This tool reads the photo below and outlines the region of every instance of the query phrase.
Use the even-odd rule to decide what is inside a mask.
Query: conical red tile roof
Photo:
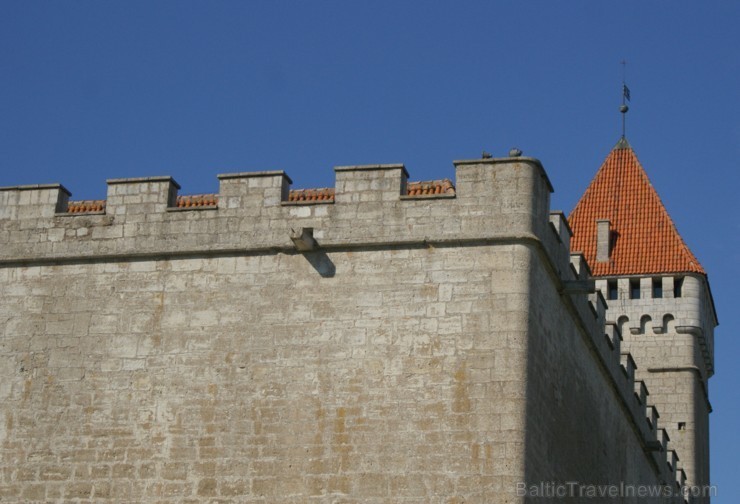
[[[691,272],[705,274],[704,270],[683,240],[629,144],[623,138],[610,153],[568,219],[573,232],[570,250],[583,252],[594,276],[614,276],[646,274],[685,273]],[[596,261],[598,219],[609,219],[612,237],[609,261]]]

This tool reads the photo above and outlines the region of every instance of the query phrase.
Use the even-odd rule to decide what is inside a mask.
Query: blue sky
[[[552,207],[569,212],[620,135],[621,60],[627,60],[627,82],[633,93],[626,134],[684,238],[708,272],[721,324],[716,333],[716,376],[710,381],[713,480],[720,488],[715,504],[735,502],[737,493],[740,411],[740,345],[734,334],[740,315],[734,305],[740,278],[740,232],[736,193],[740,180],[740,2],[653,1],[435,1],[212,2],[94,1],[39,2],[0,1],[0,186],[61,181],[77,199],[104,198],[107,178],[172,174],[186,193],[217,192],[217,173],[284,168],[298,187],[332,186],[334,165],[404,162],[414,181],[453,176],[452,160],[478,157],[483,149],[502,157],[513,145],[542,160],[555,188]]]

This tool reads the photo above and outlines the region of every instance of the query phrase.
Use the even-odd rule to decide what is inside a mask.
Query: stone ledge
[[[152,176],[150,177],[139,177],[127,178],[107,179],[106,182],[109,185],[135,183],[160,182],[169,182],[174,185],[178,190],[182,187],[170,176]]]
[[[165,212],[177,212],[200,211],[214,211],[219,209],[219,207],[215,205],[213,206],[201,206],[179,207],[167,207]]]
[[[303,201],[281,201],[281,206],[293,206],[316,205],[332,205],[336,202],[333,200],[313,200],[309,201],[305,200]]]
[[[72,217],[85,216],[102,215],[106,215],[106,210],[101,211],[85,212],[58,212],[54,214],[54,217]]]
[[[64,192],[71,196],[71,192],[67,189],[60,183],[52,183],[50,184],[33,184],[12,186],[8,186],[0,187],[0,191],[15,191],[36,190],[55,189],[59,189]]]
[[[420,195],[401,195],[400,198],[401,201],[425,200],[436,199],[455,199],[457,194],[422,194]]]
[[[281,170],[269,170],[267,171],[243,172],[230,173],[218,174],[217,177],[220,180],[240,178],[272,177],[277,176],[282,176],[287,179],[289,183],[292,183],[292,179],[287,175],[285,171]]]

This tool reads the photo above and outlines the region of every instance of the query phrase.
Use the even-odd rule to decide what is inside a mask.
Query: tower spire
[[[622,115],[622,140],[626,140],[626,113],[628,112],[629,108],[626,102],[630,101],[630,91],[626,84],[626,59],[621,62],[623,69],[622,96],[622,104],[620,107],[620,111]]]

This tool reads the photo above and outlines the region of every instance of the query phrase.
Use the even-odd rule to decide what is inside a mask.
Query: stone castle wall
[[[308,204],[288,202],[289,178],[282,172],[222,175],[217,206],[176,209],[177,185],[168,177],[111,180],[104,212],[69,213],[69,193],[59,185],[0,188],[0,405],[0,496],[4,501],[125,502],[334,502],[479,503],[529,501],[514,491],[519,482],[560,481],[675,485],[680,476],[642,384],[635,382],[631,357],[621,354],[619,328],[605,325],[605,304],[600,294],[589,294],[588,266],[568,251],[569,230],[561,213],[549,214],[550,185],[540,163],[528,157],[456,162],[456,193],[415,197],[406,195],[407,173],[401,164],[338,168],[334,200]]]
[[[660,276],[661,290],[655,295],[652,277],[618,279],[616,297],[608,301],[609,306],[608,317],[618,323],[624,338],[624,348],[630,352],[638,363],[637,376],[648,384],[653,402],[661,412],[661,422],[665,427],[673,445],[682,456],[681,463],[691,484],[699,486],[709,485],[709,425],[708,418],[711,408],[708,391],[708,380],[713,375],[714,349],[714,328],[717,324],[706,277],[701,275]],[[630,281],[639,287],[639,298],[633,299]],[[597,280],[597,286],[606,292],[608,280]],[[674,281],[680,282],[680,288],[674,293]],[[709,498],[697,499],[697,503],[709,502]]]

